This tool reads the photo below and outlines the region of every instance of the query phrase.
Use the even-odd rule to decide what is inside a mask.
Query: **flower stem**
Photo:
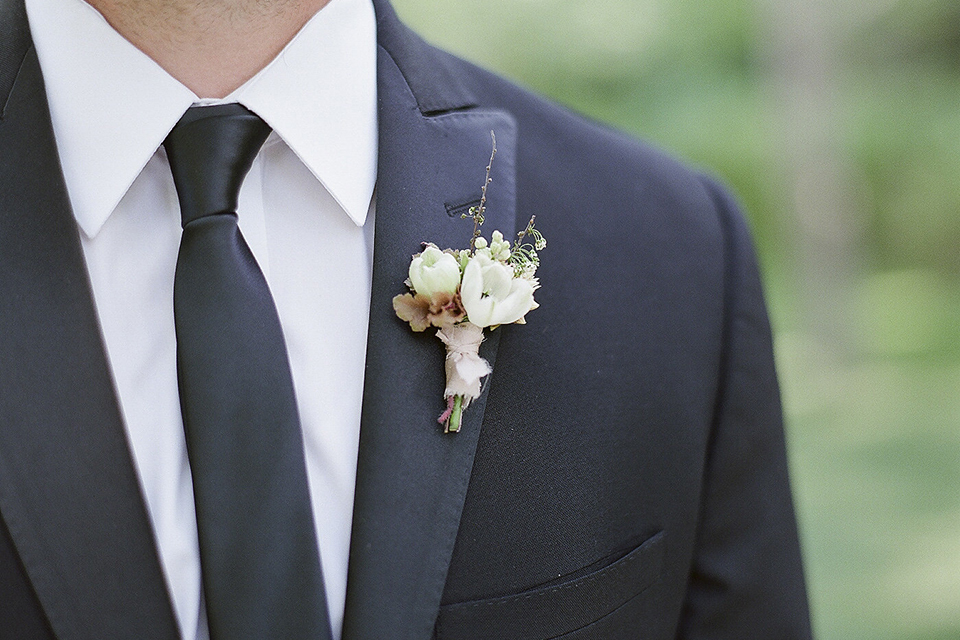
[[[454,432],[459,432],[461,425],[462,413],[463,409],[462,405],[463,397],[460,395],[455,395],[454,400],[453,409],[446,426],[445,433]]]
[[[488,185],[492,182],[490,175],[492,168],[492,164],[497,151],[495,133],[491,129],[492,148],[491,155],[486,169],[486,173],[481,192],[481,198],[478,206],[475,210],[471,209],[473,212],[472,216],[474,223],[474,228],[470,248],[471,251],[475,250],[475,241],[480,235],[480,228],[484,220],[486,197]]]

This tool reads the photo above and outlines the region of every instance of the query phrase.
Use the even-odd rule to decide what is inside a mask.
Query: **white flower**
[[[480,327],[514,323],[523,318],[526,313],[536,306],[533,299],[534,285],[526,278],[515,278],[513,268],[482,254],[478,254],[470,260],[464,270],[461,288],[461,302],[470,322]]]
[[[454,256],[444,252],[431,243],[421,254],[413,258],[409,268],[409,278],[415,292],[429,298],[435,293],[455,294],[460,283],[460,267],[457,260]]]

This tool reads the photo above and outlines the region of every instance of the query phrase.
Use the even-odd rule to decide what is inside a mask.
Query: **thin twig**
[[[488,186],[492,180],[490,176],[492,168],[492,164],[497,151],[495,133],[491,129],[492,148],[491,155],[487,165],[485,178],[481,193],[481,197],[479,205],[473,214],[474,228],[471,243],[471,250],[475,250],[475,241],[480,235],[480,227],[483,223],[487,190]]]

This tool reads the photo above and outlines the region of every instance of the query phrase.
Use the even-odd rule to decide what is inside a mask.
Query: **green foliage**
[[[920,266],[956,276],[960,273],[960,191],[957,187],[960,156],[960,73],[917,64],[914,60],[878,69],[865,69],[845,84],[846,145],[850,159],[863,181],[861,198],[868,225],[866,248],[878,265],[903,267]]]
[[[909,60],[955,68],[956,63],[960,56],[960,4],[952,0],[899,0],[887,9],[852,29],[847,44],[847,55],[857,59],[859,63],[880,66],[900,63]]]

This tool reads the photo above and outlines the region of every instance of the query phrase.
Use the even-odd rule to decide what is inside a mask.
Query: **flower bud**
[[[496,260],[503,262],[506,262],[510,257],[510,245],[508,241],[505,241],[501,232],[498,230],[493,232],[490,245],[491,257]]]
[[[416,293],[428,297],[432,297],[434,293],[455,294],[460,283],[460,267],[456,258],[452,255],[443,252],[437,247],[431,244],[419,255],[412,260],[409,270],[409,279]]]

